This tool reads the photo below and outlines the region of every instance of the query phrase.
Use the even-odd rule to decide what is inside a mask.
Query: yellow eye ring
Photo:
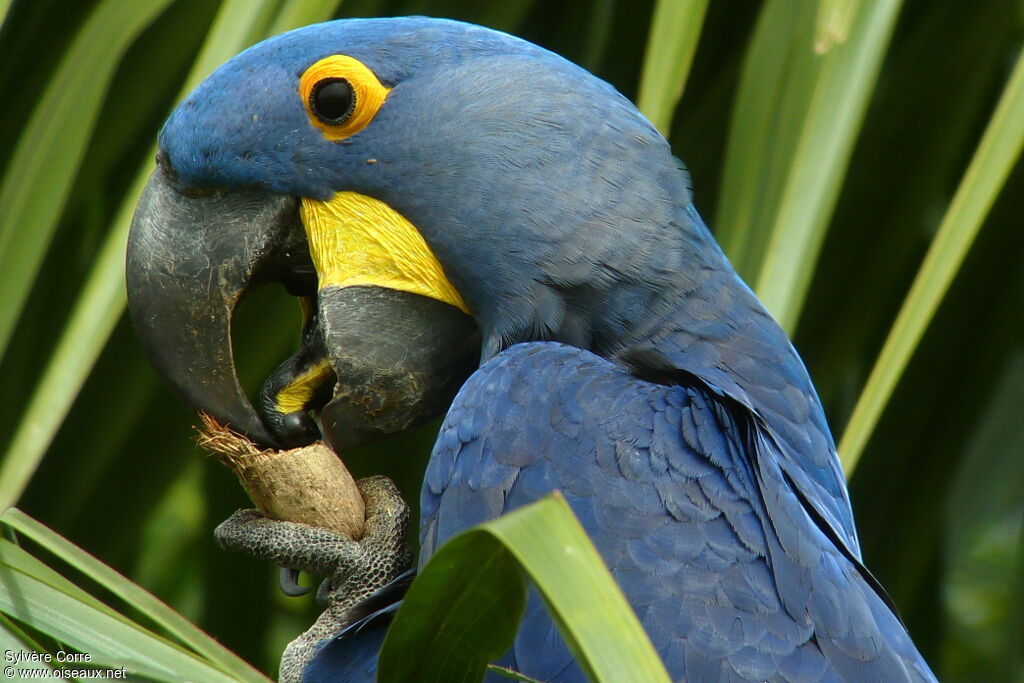
[[[333,55],[317,61],[302,74],[299,84],[299,94],[311,123],[329,140],[340,141],[364,129],[373,119],[384,102],[390,89],[381,84],[373,72],[360,61],[345,55]]]

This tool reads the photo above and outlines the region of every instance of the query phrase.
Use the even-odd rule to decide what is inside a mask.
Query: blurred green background
[[[230,473],[194,447],[193,416],[159,385],[137,346],[123,310],[123,237],[140,176],[150,168],[156,131],[186,87],[232,54],[270,34],[322,18],[422,14],[462,19],[507,31],[549,48],[608,80],[653,118],[691,170],[697,206],[742,272],[790,331],[815,380],[845,459],[866,562],[894,597],[920,649],[943,681],[1024,681],[1024,171],[1019,160],[1024,103],[1019,82],[1024,6],[1020,0],[903,0],[631,1],[317,0],[0,1],[0,170],[0,454],[0,510],[13,503],[155,593],[256,666],[273,673],[283,646],[313,619],[312,600],[287,600],[276,590],[276,569],[216,549],[211,529],[247,500]],[[252,391],[297,346],[298,310],[283,292],[263,291],[246,303],[236,323],[236,350],[243,380]],[[355,474],[387,473],[414,502],[436,424],[346,458]],[[895,333],[909,360],[904,373],[895,350],[869,385],[868,378],[940,227],[947,250],[935,249]],[[929,297],[940,305],[930,323]]]

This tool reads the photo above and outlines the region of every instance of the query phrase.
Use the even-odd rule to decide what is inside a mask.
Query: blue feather
[[[447,497],[466,510],[468,490],[478,499],[461,525],[447,518],[438,528],[455,530],[475,522],[481,507],[496,515],[526,504],[571,480],[574,489],[566,498],[621,585],[674,678],[692,680],[801,680],[838,676],[857,680],[889,675],[882,680],[930,680],[932,676],[884,599],[861,576],[847,550],[837,547],[810,515],[782,471],[774,440],[757,436],[764,427],[756,418],[686,374],[677,385],[654,383],[631,375],[625,368],[576,348],[553,343],[517,344],[485,364],[459,392],[431,459],[451,463],[451,478],[444,490],[424,489],[423,510],[436,509],[438,497],[443,519]],[[585,680],[534,596],[514,646],[501,663],[543,680]],[[480,441],[459,445],[445,437],[466,405],[479,407],[485,431],[513,421],[520,431],[540,436],[527,442],[511,440]],[[551,408],[559,404],[566,384],[587,385],[591,391],[579,398],[574,415],[580,429],[580,441],[567,441],[551,423]],[[487,386],[511,375],[510,394],[534,396],[529,409],[508,409],[507,402],[481,400]],[[511,461],[520,469],[511,487],[498,497],[471,484],[507,467]],[[424,562],[446,536],[424,535]],[[439,524],[426,513],[427,529]]]

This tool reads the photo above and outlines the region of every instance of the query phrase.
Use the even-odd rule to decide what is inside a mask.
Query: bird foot
[[[338,633],[350,622],[350,610],[362,600],[388,584],[410,567],[412,554],[405,541],[409,518],[409,509],[393,482],[386,477],[376,476],[356,482],[365,502],[366,515],[365,530],[362,540],[354,541],[324,529],[294,522],[270,520],[254,509],[239,510],[216,528],[214,535],[221,547],[271,561],[289,572],[290,583],[282,575],[282,584],[296,588],[293,570],[301,570],[324,579],[318,594],[326,598],[326,609],[311,627],[288,645],[282,656],[279,681],[300,681],[303,667],[314,654],[317,643]]]

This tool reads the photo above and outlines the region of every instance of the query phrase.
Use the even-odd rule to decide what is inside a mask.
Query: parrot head
[[[294,445],[315,437],[308,413],[316,413],[323,433],[336,447],[348,448],[437,416],[476,364],[518,341],[553,339],[602,352],[621,346],[647,310],[657,306],[665,283],[677,268],[664,245],[677,238],[680,207],[689,205],[687,178],[662,137],[617,90],[571,63],[526,41],[480,27],[436,18],[337,20],[286,33],[250,48],[215,71],[179,105],[160,132],[157,164],[136,210],[129,241],[127,268],[130,313],[148,356],[164,379],[191,404],[266,445]],[[303,349],[266,383],[259,413],[236,380],[230,335],[233,312],[246,292],[266,282],[279,282],[304,303]]]

